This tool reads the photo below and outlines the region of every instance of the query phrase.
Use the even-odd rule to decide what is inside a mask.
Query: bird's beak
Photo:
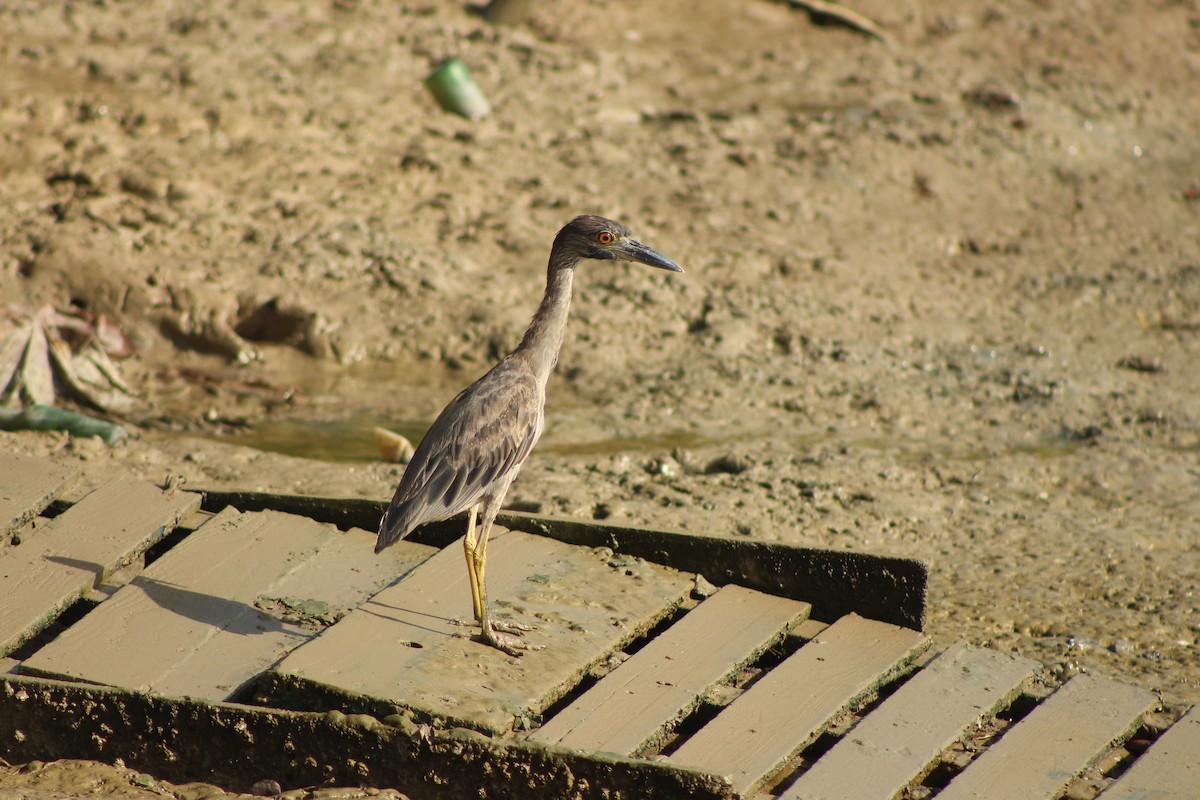
[[[625,238],[617,249],[622,258],[650,266],[678,273],[685,272],[676,262],[646,245],[632,238]]]

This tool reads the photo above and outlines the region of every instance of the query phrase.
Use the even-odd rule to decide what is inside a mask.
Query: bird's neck
[[[574,270],[573,266],[561,267],[552,263],[549,267],[545,294],[514,355],[525,359],[543,384],[556,365],[564,337],[571,299]]]

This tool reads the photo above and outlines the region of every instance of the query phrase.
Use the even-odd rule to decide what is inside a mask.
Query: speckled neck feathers
[[[571,298],[575,268],[580,261],[579,257],[564,257],[557,250],[552,252],[547,274],[547,282],[545,294],[519,345],[511,356],[525,360],[530,366],[543,388],[557,362],[564,339]]]

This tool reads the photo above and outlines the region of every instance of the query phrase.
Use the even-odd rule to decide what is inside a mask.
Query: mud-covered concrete
[[[476,798],[482,790],[488,797],[635,798],[726,798],[731,796],[723,779],[659,763],[582,754],[562,748],[498,741],[464,729],[439,730],[419,726],[401,715],[389,716],[386,723],[366,714],[284,712],[159,697],[113,689],[9,677],[0,678],[0,736],[11,761],[83,758],[111,761],[119,758],[125,765],[178,783],[201,779],[246,792],[262,780],[274,780],[284,789],[320,786],[374,786],[395,788],[417,797]]]

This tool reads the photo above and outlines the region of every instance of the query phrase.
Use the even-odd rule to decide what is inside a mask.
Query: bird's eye
[[[605,230],[600,232],[597,237],[600,244],[605,245],[611,244],[614,240],[614,235],[609,231]]]

